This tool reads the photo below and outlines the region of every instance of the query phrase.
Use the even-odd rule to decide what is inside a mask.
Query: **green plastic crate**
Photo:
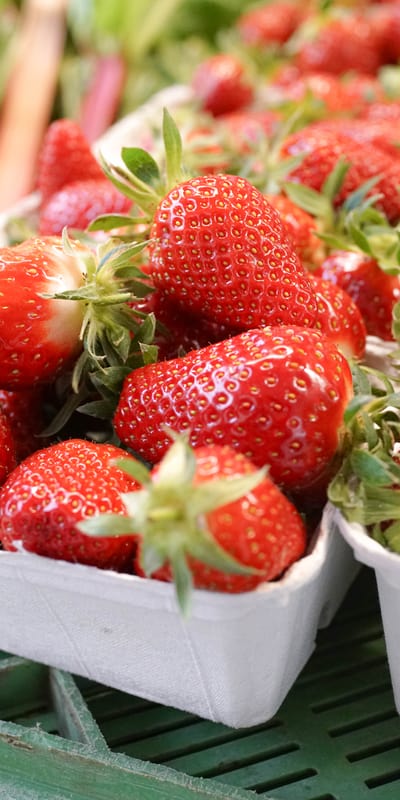
[[[171,708],[164,707],[23,659],[4,654],[0,661],[0,733],[0,797],[4,800],[220,800],[249,800],[256,797],[290,800],[397,800],[400,796],[400,720],[394,705],[373,570],[363,569],[330,627],[319,632],[317,648],[277,715],[266,724],[237,731]]]

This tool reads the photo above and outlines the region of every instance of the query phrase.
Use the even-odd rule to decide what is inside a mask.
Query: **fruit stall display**
[[[369,677],[359,690],[360,705],[346,731],[365,731],[368,754],[385,754],[369,777],[358,770],[360,798],[376,786],[383,800],[398,792],[399,772],[391,760],[398,741],[399,647],[397,628],[399,530],[397,493],[400,482],[398,369],[400,328],[400,177],[399,2],[375,2],[344,6],[271,2],[244,9],[189,70],[185,81],[160,90],[92,141],[78,120],[66,115],[48,123],[39,152],[34,189],[1,214],[0,439],[2,450],[0,501],[0,557],[4,680],[23,694],[23,674],[35,684],[25,709],[41,709],[46,695],[65,743],[45,733],[22,732],[24,705],[4,715],[5,777],[15,770],[24,782],[29,760],[19,768],[13,751],[31,750],[41,771],[38,786],[54,781],[46,754],[54,753],[54,764],[91,755],[106,784],[115,774],[123,798],[124,782],[149,781],[149,799],[161,779],[179,796],[280,797],[345,798],[345,778],[336,790],[323,766],[324,756],[310,748],[289,771],[293,778],[250,778],[249,763],[257,764],[257,732],[271,731],[285,712],[300,751],[299,716],[319,708],[333,710],[328,739],[339,735],[340,695],[354,698],[354,674],[347,684],[333,670],[338,696],[329,697],[329,667],[320,668],[323,688],[317,699],[304,689],[325,647],[348,626],[355,633],[346,593],[369,641],[362,603],[378,609],[378,597],[359,562],[376,570],[388,671],[379,652],[380,684],[391,696],[383,712],[366,711],[366,719],[390,723],[381,746],[360,720],[378,691]],[[113,754],[89,707],[101,691],[163,714],[176,713],[184,729],[196,718],[212,741],[239,742],[244,728],[249,744],[244,772],[192,766],[177,753],[163,760],[175,769],[161,771]],[[156,762],[142,742],[126,754]],[[362,761],[360,745],[349,745],[346,760]],[[290,741],[283,737],[272,745],[282,756]]]

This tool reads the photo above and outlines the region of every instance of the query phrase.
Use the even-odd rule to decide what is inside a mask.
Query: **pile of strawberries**
[[[317,11],[313,4],[272,1],[242,14],[231,33],[232,51],[213,53],[190,77],[192,100],[181,110],[165,109],[162,120],[155,120],[153,152],[124,145],[118,165],[96,159],[78,126],[71,120],[58,120],[49,126],[38,167],[39,205],[37,227],[29,238],[0,251],[0,409],[1,462],[0,537],[4,549],[26,549],[46,556],[175,581],[181,605],[186,608],[189,585],[238,593],[277,577],[306,551],[310,531],[325,504],[330,486],[356,447],[367,452],[372,440],[361,402],[375,391],[361,368],[368,335],[390,342],[394,337],[393,319],[400,296],[400,91],[395,90],[400,71],[400,2],[374,2]],[[390,461],[386,427],[385,454]]]

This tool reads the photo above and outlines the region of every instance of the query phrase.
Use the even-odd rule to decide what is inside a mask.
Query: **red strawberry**
[[[17,461],[19,462],[36,450],[43,446],[43,440],[40,436],[45,427],[44,403],[45,399],[42,387],[33,387],[35,388],[16,391],[9,391],[0,389],[0,409],[10,422]]]
[[[85,518],[101,512],[121,514],[125,511],[120,493],[138,488],[136,482],[124,472],[112,464],[115,459],[128,456],[123,450],[112,445],[95,443],[77,439],[69,439],[40,450],[30,456],[15,468],[0,492],[0,539],[5,550],[15,550],[20,542],[26,550],[48,557],[86,564],[109,569],[124,569],[131,562],[136,545],[134,537],[108,537],[92,541],[79,532],[78,523]]]
[[[15,447],[15,443],[11,423],[2,407],[0,405],[0,485],[3,484],[9,473],[13,470],[17,463],[17,459]]]
[[[50,124],[44,137],[38,163],[37,185],[41,195],[41,202],[45,203],[52,195],[67,184],[80,180],[96,180],[104,178],[104,173],[92,152],[90,146],[79,125],[71,119],[59,119]]]
[[[155,290],[144,298],[132,304],[132,309],[147,315],[151,313],[155,316],[158,326],[152,343],[158,347],[158,360],[170,359],[182,355],[191,350],[206,346],[211,343],[219,341],[238,332],[228,329],[226,325],[220,324],[201,316],[195,316],[191,313],[187,313],[160,290]]]
[[[316,274],[327,280],[332,281],[342,287],[353,299],[361,311],[368,334],[376,336],[384,340],[392,340],[392,315],[394,306],[400,298],[400,276],[391,274],[381,269],[377,261],[363,253],[344,250],[332,252],[322,263]]]
[[[87,249],[76,243],[76,257],[64,253],[61,239],[56,237],[30,239],[18,245],[0,249],[0,291],[2,299],[2,312],[0,316],[0,387],[4,389],[17,389],[31,387],[36,383],[52,381],[56,375],[70,365],[81,349],[80,334],[84,311],[82,307],[77,303],[46,298],[41,295],[81,287],[84,281],[83,264],[78,257]]]
[[[254,93],[252,86],[246,76],[243,63],[234,55],[227,53],[219,53],[209,57],[200,63],[195,70],[191,81],[194,94],[198,103],[203,110],[217,116],[246,107],[251,103]]]
[[[246,455],[258,466],[269,465],[271,479],[289,491],[301,490],[326,477],[340,448],[343,412],[352,394],[352,380],[348,362],[325,336],[313,329],[281,326],[276,328],[254,329],[173,360],[149,365],[134,371],[125,380],[114,419],[115,430],[121,441],[152,463],[157,462],[168,448],[168,438],[162,426],[166,425],[179,432],[188,431],[192,446],[228,444]]]
[[[244,44],[260,48],[273,44],[284,44],[293,34],[305,17],[304,7],[295,2],[279,2],[273,1],[245,11],[240,15],[236,23],[236,27]]]
[[[167,295],[186,309],[237,330],[264,325],[288,324],[313,325],[316,306],[306,269],[300,263],[282,220],[262,193],[242,177],[221,174],[202,176],[184,181],[168,192],[157,207],[150,235],[152,242],[149,253],[150,272],[155,285]]]
[[[314,130],[326,130],[340,135],[344,135],[360,145],[367,145],[371,144],[387,153],[393,159],[400,159],[399,143],[400,139],[400,116],[397,121],[393,120],[378,119],[376,120],[365,118],[348,119],[338,118],[329,118],[319,122],[314,126]]]
[[[317,318],[314,326],[334,342],[340,351],[348,358],[361,359],[365,353],[367,332],[362,314],[356,303],[348,293],[338,285],[329,280],[325,280],[314,273],[310,278],[317,297],[318,307]]]
[[[261,583],[279,577],[286,568],[304,554],[307,540],[305,525],[298,511],[265,474],[265,470],[259,470],[243,455],[226,446],[213,445],[193,449],[179,436],[168,450],[164,459],[152,470],[141,471],[142,490],[124,494],[128,517],[120,520],[102,515],[82,523],[81,529],[93,536],[115,532],[115,523],[122,530],[138,530],[138,547],[135,570],[140,574],[168,581],[175,579],[178,596],[183,610],[187,611],[190,587],[234,593],[251,590]]]
[[[321,70],[335,74],[343,74],[353,70],[363,73],[375,75],[383,62],[383,55],[381,51],[381,38],[372,21],[363,13],[353,12],[336,18],[327,16],[315,34],[309,37],[305,36],[294,59],[297,66],[301,72]]]
[[[100,243],[96,251],[75,240],[55,236],[49,237],[31,238],[20,244],[0,249],[0,290],[2,298],[2,313],[0,317],[0,388],[9,390],[26,389],[42,383],[53,383],[57,376],[71,373],[74,399],[71,408],[91,395],[91,378],[100,366],[102,370],[111,364],[129,370],[129,364],[144,363],[139,344],[151,345],[152,323],[143,332],[135,320],[129,304],[138,287],[143,295],[147,288],[142,282],[143,275],[133,259],[141,245],[116,246],[114,241]]]
[[[301,208],[292,200],[284,194],[267,194],[266,196],[268,201],[279,213],[286,227],[292,241],[295,249],[303,265],[309,269],[313,269],[320,264],[324,256],[324,247],[317,235],[318,228],[316,218]]]
[[[383,211],[389,221],[395,224],[400,218],[400,194],[398,190],[400,182],[400,161],[392,157],[380,148],[366,142],[363,147],[340,131],[332,131],[316,124],[308,126],[289,136],[284,143],[282,149],[283,157],[305,154],[301,163],[288,174],[289,180],[301,183],[320,192],[325,181],[337,164],[340,158],[349,163],[349,167],[340,190],[334,199],[336,206],[341,205],[350,193],[361,187],[367,180],[376,177],[377,181],[367,194],[380,194],[375,206]]]
[[[66,226],[71,229],[84,230],[98,216],[105,214],[127,214],[131,208],[131,201],[114,187],[112,183],[103,176],[101,180],[85,179],[69,183],[55,193],[41,206],[39,218],[38,232],[40,236],[60,235]]]

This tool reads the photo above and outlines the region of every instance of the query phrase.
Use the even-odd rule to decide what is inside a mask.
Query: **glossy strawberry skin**
[[[69,365],[79,352],[81,347],[79,335],[82,323],[83,311],[79,304],[71,301],[45,298],[41,294],[58,292],[79,287],[83,281],[83,274],[78,259],[64,253],[61,239],[57,237],[36,237],[14,246],[0,249],[0,291],[2,299],[2,312],[0,318],[0,389],[28,388],[40,382],[49,382]]]
[[[7,477],[12,471],[17,464],[17,457],[12,427],[11,423],[6,414],[0,405],[0,486],[2,485]]]
[[[277,194],[275,195],[266,195],[267,199],[279,214],[285,225],[289,234],[296,252],[304,266],[311,270],[320,264],[324,256],[324,248],[322,242],[317,236],[317,221],[313,216],[295,204],[290,198],[283,194]]]
[[[219,53],[209,57],[200,63],[195,70],[192,79],[192,86],[195,97],[201,108],[216,117],[220,115],[244,108],[250,104],[253,98],[253,89],[246,77],[244,67],[240,59],[230,53]]]
[[[317,33],[302,45],[295,58],[295,63],[301,72],[320,70],[337,74],[343,74],[353,70],[371,75],[375,75],[383,62],[383,54],[381,50],[381,37],[368,17],[361,13],[352,13],[339,18],[329,18],[321,26]]]
[[[41,448],[45,442],[40,436],[46,427],[44,410],[45,398],[43,387],[37,386],[31,389],[23,389],[16,391],[9,391],[0,389],[0,408],[7,418],[11,426],[13,442],[18,463],[36,450]]]
[[[105,569],[127,569],[133,557],[136,546],[135,538],[130,536],[91,539],[80,532],[77,527],[78,522],[97,513],[123,513],[125,509],[119,493],[134,490],[137,486],[133,479],[112,464],[113,460],[127,454],[113,445],[95,443],[77,439],[70,439],[54,444],[31,455],[15,468],[0,492],[0,539],[5,549],[15,550],[19,541],[27,551],[52,558],[96,566]]]
[[[290,491],[296,491],[311,484],[327,474],[340,446],[344,408],[352,395],[352,380],[348,362],[331,342],[316,330],[282,326],[275,328],[255,329],[188,354],[184,357],[139,368],[126,378],[114,418],[115,430],[121,441],[152,463],[158,462],[168,447],[168,437],[162,427],[166,425],[177,431],[190,431],[190,443],[196,447],[211,444],[228,444],[251,459],[258,466],[269,465],[271,478],[279,485]]]
[[[371,143],[365,143],[363,147],[357,142],[340,132],[310,125],[288,137],[282,147],[282,157],[304,154],[303,160],[300,165],[289,172],[288,179],[306,185],[320,192],[326,179],[341,158],[348,162],[350,166],[340,190],[334,200],[336,205],[340,206],[350,193],[361,187],[369,178],[377,177],[377,181],[367,195],[380,194],[375,206],[385,214],[390,223],[396,224],[400,217],[400,195],[398,188],[400,181],[400,161]]]
[[[362,359],[365,353],[367,333],[364,319],[360,310],[353,298],[339,285],[313,274],[310,278],[317,296],[318,310],[315,328],[320,331],[334,342],[340,351],[348,358]]]
[[[223,549],[241,563],[259,571],[259,574],[237,575],[226,573],[204,564],[189,555],[188,560],[195,588],[233,593],[251,590],[261,583],[278,577],[289,566],[303,555],[307,544],[307,534],[303,520],[296,508],[269,478],[265,477],[251,492],[238,500],[220,507],[206,515],[207,530]],[[195,484],[217,479],[236,478],[255,471],[255,467],[243,454],[233,451],[230,447],[213,445],[198,448],[194,451],[196,462]],[[172,581],[171,568],[167,565],[153,573],[152,577],[161,580]],[[135,571],[143,576],[140,564],[140,543],[139,539]]]
[[[261,193],[245,179],[234,175],[203,175],[181,183],[167,194],[158,206],[150,236],[153,242],[150,249],[149,268],[154,284],[184,308],[238,330],[270,324],[296,324],[312,327],[316,309],[316,303],[306,271],[300,261],[279,215]]]
[[[38,232],[40,236],[60,235],[65,227],[72,229],[83,230],[99,215],[114,213],[129,213],[131,206],[131,201],[116,189],[110,181],[103,177],[99,179],[85,179],[69,183],[56,192],[42,205],[39,216]]]
[[[296,30],[304,18],[304,10],[300,4],[293,2],[275,2],[266,3],[258,7],[244,11],[237,20],[236,26],[242,40],[245,44],[258,48],[276,44],[284,44]]]
[[[322,263],[316,274],[325,279],[338,284],[351,296],[361,312],[368,334],[388,341],[392,340],[392,314],[394,306],[400,298],[400,276],[387,274],[381,269],[376,261],[365,254],[342,250],[344,251],[333,251]]]
[[[104,178],[104,174],[92,151],[88,142],[79,125],[72,119],[64,118],[55,121],[50,124],[45,134],[42,144],[38,162],[37,186],[41,195],[41,204],[46,203],[49,198],[67,184],[80,180],[87,179],[96,180]]]

